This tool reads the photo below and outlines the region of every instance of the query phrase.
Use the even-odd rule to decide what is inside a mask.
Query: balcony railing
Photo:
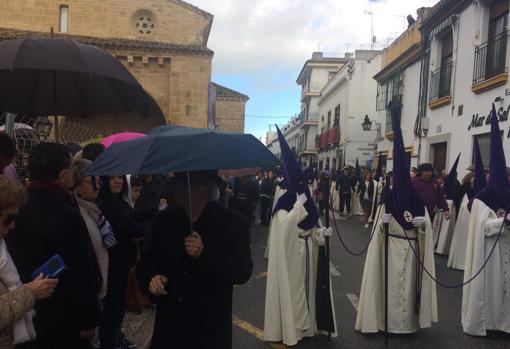
[[[335,127],[334,127],[329,130],[319,135],[319,140],[318,144],[320,149],[324,149],[325,148],[329,145],[334,145],[339,143],[340,139],[340,132],[339,128]]]
[[[507,40],[508,32],[505,31],[483,44],[475,48],[475,55],[473,79],[473,84],[476,84],[494,77],[507,71],[506,62]]]
[[[453,62],[450,61],[439,69],[431,73],[430,89],[430,93],[429,100],[434,100],[442,98],[451,95],[451,82]]]

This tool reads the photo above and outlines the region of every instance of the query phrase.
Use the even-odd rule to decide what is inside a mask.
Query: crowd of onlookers
[[[169,340],[178,343],[186,337],[187,342],[176,347],[206,347],[198,343],[218,343],[218,348],[228,341],[231,321],[231,288],[234,283],[245,283],[251,275],[251,255],[249,249],[249,225],[254,219],[264,225],[269,224],[276,183],[272,171],[227,178],[217,177],[216,172],[192,173],[190,178],[174,173],[145,176],[113,176],[97,177],[86,174],[93,161],[105,150],[103,145],[95,143],[81,147],[43,142],[35,146],[28,157],[29,177],[26,186],[22,186],[12,165],[16,152],[15,143],[4,132],[0,135],[0,348],[90,348],[93,338],[98,338],[101,348],[135,348],[121,330],[127,304],[138,310],[150,304],[158,304],[152,348],[167,348]],[[33,276],[33,272],[57,255],[65,262],[65,270],[56,277]],[[179,282],[171,279],[175,271],[180,274]]]

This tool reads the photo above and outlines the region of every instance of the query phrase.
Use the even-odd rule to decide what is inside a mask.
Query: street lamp
[[[46,141],[50,135],[53,124],[46,116],[40,116],[35,119],[34,125],[35,129],[38,134],[41,141]]]
[[[362,127],[364,131],[371,131],[374,122],[369,119],[368,115],[365,115],[364,120],[362,124]],[[375,141],[376,142],[378,142],[382,140],[381,129],[381,123],[377,122],[375,122],[375,123],[377,134]]]
[[[370,131],[372,127],[372,122],[369,118],[366,114],[363,122],[362,125],[363,130],[366,131]]]

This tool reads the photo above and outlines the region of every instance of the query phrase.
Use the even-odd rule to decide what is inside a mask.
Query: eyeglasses
[[[5,225],[3,226],[8,226],[12,224],[15,220],[17,216],[17,214],[8,214],[5,218],[3,224]]]

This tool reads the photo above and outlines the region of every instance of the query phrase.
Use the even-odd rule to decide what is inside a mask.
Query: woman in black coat
[[[35,308],[34,324],[37,335],[35,342],[27,345],[31,348],[62,349],[88,347],[85,338],[93,338],[95,329],[99,323],[99,314],[98,291],[102,281],[97,261],[87,229],[74,198],[66,189],[73,187],[72,178],[71,155],[65,146],[58,144],[42,143],[33,148],[29,158],[30,185],[28,189],[28,200],[17,216],[15,232],[7,236],[7,245],[23,282],[31,281],[31,273],[56,254],[62,256],[67,268],[59,277],[59,283],[52,298],[36,303]]]
[[[217,202],[209,202],[209,194],[213,191],[210,179],[206,174],[199,173],[192,176],[191,183],[191,215],[187,195],[186,176],[174,188],[174,195],[177,205],[161,213],[154,219],[151,237],[146,243],[146,250],[139,267],[139,277],[141,289],[150,295],[157,306],[151,349],[230,349],[232,340],[232,301],[233,285],[245,283],[251,277],[252,267],[248,222],[246,218],[236,211],[224,207]],[[190,215],[193,219],[193,234],[190,230]]]
[[[109,257],[108,280],[107,293],[103,305],[103,318],[101,322],[100,331],[101,349],[116,349],[121,339],[121,327],[125,311],[125,296],[130,268],[134,265],[137,253],[136,240],[144,236],[145,225],[137,219],[135,211],[124,199],[127,188],[125,177],[119,176],[102,177],[102,184],[98,206],[110,224],[117,241],[116,245],[108,249]]]

